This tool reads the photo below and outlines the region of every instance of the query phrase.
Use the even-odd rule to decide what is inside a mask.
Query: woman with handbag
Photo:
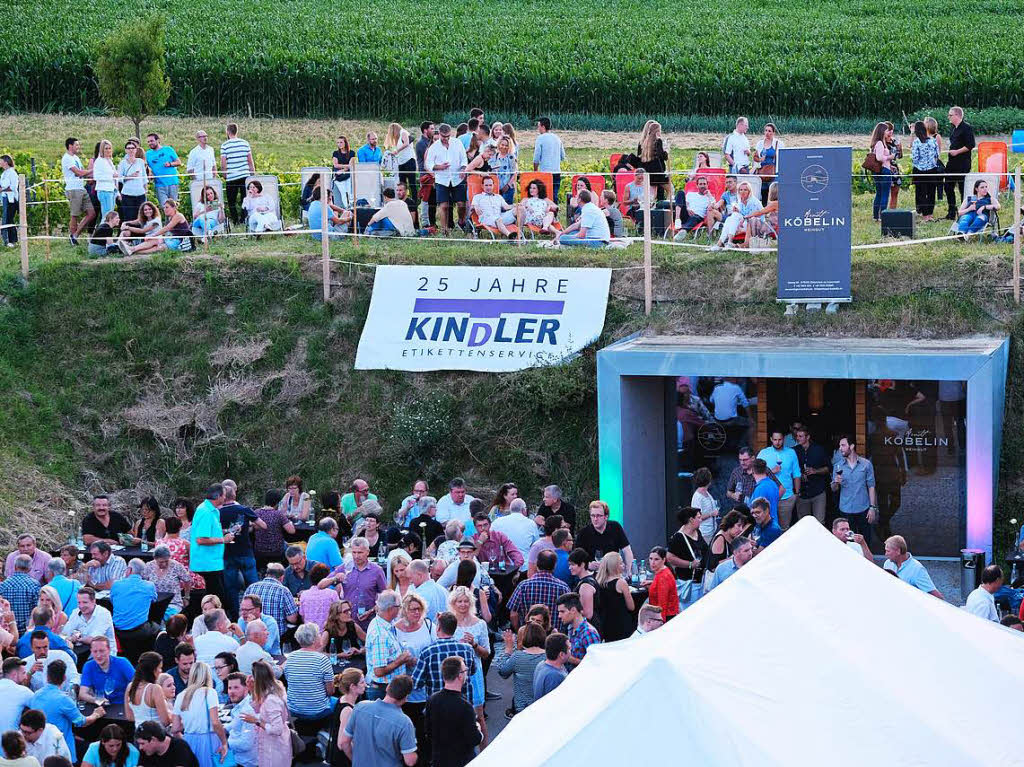
[[[893,123],[887,121],[886,124],[892,133],[890,135],[887,141],[887,147],[890,152],[893,177],[888,207],[890,209],[896,208],[898,199],[899,189],[904,185],[904,180],[901,175],[901,170],[897,161],[903,158],[903,149],[901,140],[895,137],[895,127]]]
[[[268,664],[264,661],[255,661],[252,666],[252,679],[253,683],[252,700],[255,714],[243,714],[242,719],[257,726],[258,734],[258,760],[260,767],[290,767],[293,759],[292,732],[288,724],[288,715],[284,688],[275,678]]]
[[[666,622],[680,613],[678,593],[674,575],[666,563],[667,551],[664,547],[657,546],[652,549],[648,558],[649,569],[654,573],[654,578],[643,583],[649,590],[648,604],[661,608],[663,618]]]
[[[872,217],[874,221],[880,221],[881,212],[887,209],[891,190],[893,172],[890,152],[888,147],[891,140],[892,131],[886,122],[878,122],[875,127],[869,141],[869,151],[861,167],[873,174],[876,191],[873,203]]]
[[[681,608],[685,609],[697,601],[702,594],[703,563],[708,553],[708,545],[700,531],[701,511],[695,507],[685,507],[678,512],[677,518],[682,526],[669,538],[667,560],[669,565],[674,569]]]
[[[778,136],[777,127],[771,121],[765,125],[763,138],[756,143],[753,159],[758,165],[754,174],[762,178],[761,191],[761,199],[762,205],[767,205],[768,199],[768,190],[772,182],[776,180],[778,160],[778,150],[784,148],[784,143]]]

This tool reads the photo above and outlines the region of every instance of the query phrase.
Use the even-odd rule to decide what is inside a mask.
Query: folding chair
[[[352,178],[353,184],[353,198],[357,201],[362,199],[367,201],[370,207],[377,208],[381,207],[382,189],[382,179],[380,169],[376,163],[354,161],[353,166]]]
[[[725,190],[725,184],[726,170],[719,168],[702,168],[697,170],[694,178],[686,183],[684,187],[684,194],[697,191],[697,179],[702,177],[708,179],[708,188],[716,201],[720,201]],[[705,223],[701,222],[689,232],[695,236],[705,227]],[[674,229],[666,229],[665,239],[673,238],[675,234]],[[709,238],[712,233],[708,232]]]
[[[475,211],[472,210],[472,201],[475,196],[483,192],[483,183],[486,178],[492,178],[494,185],[494,189],[498,189],[498,180],[496,174],[491,174],[487,176],[473,175],[467,175],[467,205],[470,206],[470,221],[475,230],[483,230],[490,234],[492,239],[496,239],[499,235],[504,237],[497,228],[481,225]],[[511,233],[518,233],[518,227],[514,223],[506,226]]]
[[[999,183],[1000,177],[993,173],[987,173],[971,172],[966,175],[964,181],[964,199],[974,194],[974,186],[980,180],[985,180],[992,195],[998,196]],[[989,211],[989,217],[985,227],[972,235],[978,235],[979,239],[986,234],[993,236],[997,236],[1000,230],[998,211]],[[953,221],[947,234],[958,234],[958,221]]]
[[[207,232],[205,223],[202,230],[204,234],[213,235],[229,232],[230,228],[229,221],[225,212],[224,203],[223,184],[221,180],[216,178],[205,182],[194,179],[190,184],[190,192],[191,210],[193,214],[192,226],[194,227],[196,222],[195,212],[203,205],[202,195],[205,189],[214,189],[220,204],[219,212],[216,218],[217,223]]]
[[[304,190],[307,184],[313,176],[320,176],[325,170],[328,174],[329,183],[333,183],[333,178],[334,170],[325,166],[308,166],[300,169],[300,198],[301,196],[301,190]],[[308,224],[308,204],[303,207],[300,203],[301,211],[301,220],[303,224]],[[323,199],[324,194],[322,190],[321,194]]]
[[[566,203],[567,215],[572,212],[569,209],[569,202],[575,193],[577,183],[580,178],[586,178],[591,186],[591,191],[593,195],[601,195],[605,188],[606,184],[605,176],[601,174],[577,174],[572,177],[570,187],[566,193]]]
[[[615,167],[623,155],[623,153],[612,153],[609,158],[609,170],[611,173],[615,173]]]
[[[262,195],[272,201],[272,208],[276,213],[277,218],[283,230],[283,219],[281,205],[279,181],[277,177],[273,175],[252,175],[246,178],[246,190],[252,181],[258,181],[261,185],[263,190]]]

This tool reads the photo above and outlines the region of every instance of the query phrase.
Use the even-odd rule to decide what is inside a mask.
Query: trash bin
[[[986,556],[984,550],[974,549],[962,549],[961,554],[961,599],[965,600],[969,594],[981,585],[982,574],[986,564]]]

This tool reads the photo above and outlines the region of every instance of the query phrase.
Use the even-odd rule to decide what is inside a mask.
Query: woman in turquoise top
[[[88,748],[82,761],[82,767],[137,767],[139,759],[139,753],[136,747],[127,742],[124,732],[117,724],[109,724],[101,730],[98,742],[92,743]]]

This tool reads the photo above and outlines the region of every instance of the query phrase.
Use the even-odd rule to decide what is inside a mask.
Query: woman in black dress
[[[716,567],[725,559],[732,555],[732,542],[741,535],[747,524],[745,517],[740,511],[734,508],[724,516],[718,530],[713,537],[708,551],[705,572],[713,573]]]
[[[686,507],[679,510],[677,518],[681,526],[668,540],[668,563],[673,569],[676,578],[685,582],[693,582],[691,587],[684,586],[684,591],[680,595],[684,608],[699,599],[703,575],[703,565],[707,558],[709,547],[700,532],[701,510],[695,507]]]
[[[366,684],[363,672],[355,668],[348,668],[335,677],[335,686],[341,694],[335,710],[335,716],[332,724],[328,746],[328,763],[333,767],[352,767],[352,762],[338,744],[339,735],[343,730],[354,707],[365,692]]]
[[[602,558],[596,577],[599,588],[599,596],[601,609],[602,639],[606,642],[615,641],[629,637],[635,629],[632,613],[635,607],[629,585],[623,577],[623,561],[618,552],[610,552]]]

